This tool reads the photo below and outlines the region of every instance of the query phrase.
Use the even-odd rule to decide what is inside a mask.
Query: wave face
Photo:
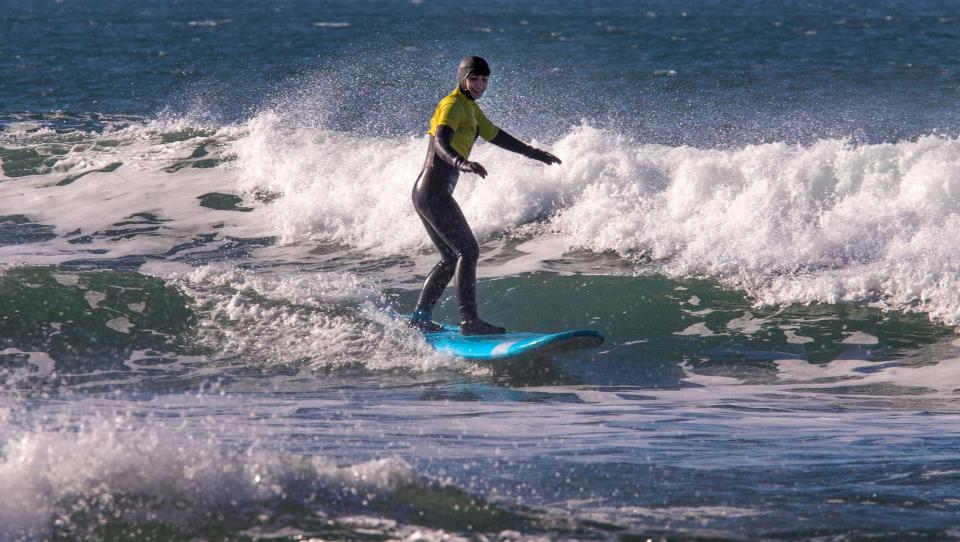
[[[481,241],[517,236],[547,240],[567,250],[611,251],[634,263],[636,271],[665,273],[672,277],[709,276],[745,291],[762,304],[856,301],[877,302],[892,309],[921,311],[952,326],[960,319],[956,266],[960,179],[959,140],[934,136],[892,144],[856,144],[843,140],[822,140],[810,145],[764,144],[731,149],[706,149],[641,144],[616,131],[581,125],[546,147],[564,159],[563,166],[548,168],[482,144],[474,157],[494,172],[486,181],[464,175],[455,194]],[[204,130],[180,123],[133,124],[105,134],[51,133],[35,128],[5,134],[5,139],[19,147],[4,164],[8,181],[0,186],[8,201],[20,200],[5,216],[3,252],[11,259],[31,263],[168,256],[177,252],[199,252],[202,245],[250,244],[246,252],[278,241],[282,246],[321,241],[351,247],[389,258],[430,250],[408,200],[426,144],[425,137],[381,138],[300,126],[271,110],[240,126]],[[34,198],[18,198],[26,186]],[[135,191],[130,189],[131,174],[137,177]],[[200,241],[212,231],[216,240]]]
[[[101,420],[72,434],[46,431],[21,433],[6,448],[0,467],[0,477],[9,493],[0,508],[4,539],[44,539],[53,536],[80,538],[103,536],[103,524],[112,523],[135,527],[138,523],[171,525],[189,533],[192,525],[208,523],[213,511],[238,523],[283,503],[292,507],[321,502],[331,512],[363,508],[380,495],[392,493],[398,487],[415,483],[410,466],[398,460],[378,460],[342,467],[322,457],[288,457],[253,448],[240,453],[226,453],[213,441],[195,437],[173,440],[161,429],[124,427],[123,420]],[[164,536],[162,529],[153,536]]]
[[[486,145],[477,150],[476,160],[492,165],[493,176],[485,180],[463,176],[456,194],[480,239],[519,234],[560,237],[566,250],[612,251],[637,263],[637,270],[663,272],[675,277],[709,276],[739,287],[764,304],[851,301],[881,302],[889,308],[919,310],[952,325],[960,322],[960,300],[957,296],[958,216],[960,209],[960,148],[959,140],[932,136],[896,144],[856,145],[844,140],[822,140],[811,145],[765,144],[725,150],[638,144],[622,134],[585,125],[572,130],[548,148],[566,161],[561,167],[546,168]],[[379,140],[313,130],[285,130],[278,117],[268,114],[249,123],[250,134],[235,143],[242,190],[265,190],[282,194],[272,205],[272,221],[281,240],[290,243],[315,238],[395,255],[425,246],[407,197],[425,142],[422,138]]]

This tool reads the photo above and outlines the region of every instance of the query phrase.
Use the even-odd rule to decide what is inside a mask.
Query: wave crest
[[[762,303],[878,301],[891,308],[924,310],[951,324],[960,323],[960,301],[956,259],[960,252],[960,140],[933,136],[890,144],[855,145],[843,139],[827,139],[807,146],[782,143],[751,145],[736,149],[703,149],[638,143],[620,133],[583,124],[547,148],[565,160],[561,167],[546,167],[487,145],[480,145],[472,158],[488,165],[491,174],[485,181],[464,174],[457,189],[457,198],[480,240],[536,222],[542,231],[562,237],[568,249],[583,248],[598,252],[611,251],[638,261],[639,267],[676,276],[710,276],[744,289]],[[375,251],[402,253],[428,246],[408,199],[426,144],[424,136],[400,140],[361,138],[351,134],[299,128],[286,130],[281,116],[265,113],[250,123],[250,135],[236,144],[242,186],[248,190],[265,188],[284,195],[273,205],[273,218],[286,243],[319,237]]]

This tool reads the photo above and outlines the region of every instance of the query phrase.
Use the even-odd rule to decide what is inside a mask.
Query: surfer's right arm
[[[436,153],[442,160],[455,167],[460,171],[470,173],[475,173],[485,179],[487,172],[483,166],[476,162],[472,162],[465,159],[453,148],[451,144],[454,133],[453,128],[443,124],[437,126],[434,141],[434,149]]]

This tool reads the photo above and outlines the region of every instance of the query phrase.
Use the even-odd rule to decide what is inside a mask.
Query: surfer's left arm
[[[532,159],[540,161],[546,164],[561,164],[560,159],[548,152],[533,147],[517,139],[502,129],[491,123],[480,109],[476,107],[476,115],[478,130],[478,135],[491,143],[509,151],[517,153]]]
[[[523,155],[531,159],[537,160],[547,164],[560,164],[561,160],[554,155],[548,152],[531,146],[517,139],[501,128],[494,137],[489,142],[509,151]]]

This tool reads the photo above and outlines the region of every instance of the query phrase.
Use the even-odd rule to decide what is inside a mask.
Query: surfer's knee
[[[445,271],[451,271],[451,272],[455,269],[457,262],[457,258],[455,254],[453,257],[448,257],[447,255],[443,255],[439,263],[438,262],[438,267]]]
[[[475,240],[471,239],[470,242],[466,242],[461,248],[459,256],[463,259],[469,261],[477,261],[479,257],[479,246]]]

